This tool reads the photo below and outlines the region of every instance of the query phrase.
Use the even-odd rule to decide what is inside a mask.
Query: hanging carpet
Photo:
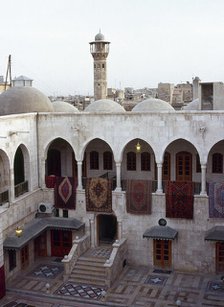
[[[137,214],[151,214],[151,200],[152,186],[152,182],[148,180],[127,180],[126,197],[126,205],[127,211],[128,213]]]
[[[87,178],[86,190],[86,210],[89,211],[102,212],[106,212],[111,213],[112,211],[112,181],[105,178]]]
[[[224,182],[220,183],[218,183],[212,182],[214,183],[209,183],[209,217],[212,218],[224,218]]]
[[[71,209],[75,209],[76,193],[77,182],[71,177],[58,177],[56,178],[55,191],[55,208]]]
[[[168,181],[166,187],[166,217],[173,218],[178,218],[193,219],[193,203],[194,199],[193,194],[193,182],[186,182]]]

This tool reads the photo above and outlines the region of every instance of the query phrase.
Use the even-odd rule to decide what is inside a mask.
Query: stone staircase
[[[111,247],[96,247],[98,248],[93,248],[89,249],[86,253],[79,257],[73,269],[69,278],[69,281],[76,283],[90,285],[105,286],[106,275],[106,271],[104,267],[104,265],[105,261],[109,258],[111,251]]]

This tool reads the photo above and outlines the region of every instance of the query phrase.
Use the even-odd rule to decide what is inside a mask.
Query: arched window
[[[135,171],[136,169],[136,153],[134,152],[128,152],[127,155],[127,170],[131,171]]]
[[[212,156],[212,173],[223,173],[223,155],[219,153],[214,153]]]
[[[146,152],[142,152],[141,155],[141,170],[144,171],[150,171],[151,166],[150,163],[151,165],[150,160],[150,153]]]
[[[103,153],[103,169],[106,170],[112,170],[112,152],[108,151],[107,151]]]
[[[90,169],[95,170],[93,169],[98,170],[99,168],[99,153],[95,151],[91,151],[90,154]]]

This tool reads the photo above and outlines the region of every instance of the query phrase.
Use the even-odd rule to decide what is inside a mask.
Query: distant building
[[[15,87],[20,87],[27,86],[32,87],[32,84],[33,80],[25,76],[21,75],[22,76],[17,77],[12,80],[12,86]]]

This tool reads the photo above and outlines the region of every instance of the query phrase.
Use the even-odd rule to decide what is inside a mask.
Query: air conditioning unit
[[[53,213],[54,209],[54,208],[53,204],[49,203],[47,203],[41,202],[43,203],[39,203],[37,211],[39,213],[45,213],[49,214]]]

